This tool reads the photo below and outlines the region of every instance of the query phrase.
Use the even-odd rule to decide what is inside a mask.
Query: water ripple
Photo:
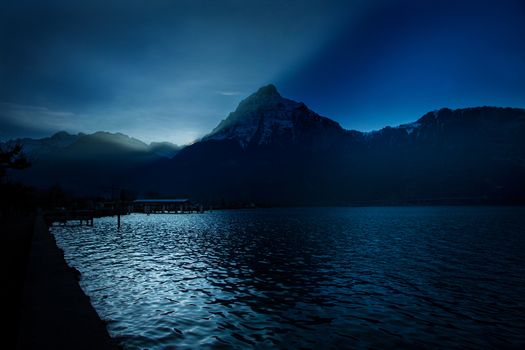
[[[132,215],[124,217],[121,229],[117,231],[115,218],[97,219],[94,227],[53,227],[52,231],[68,262],[82,273],[81,284],[98,312],[107,323],[109,332],[123,347],[128,349],[201,348],[369,348],[442,348],[519,347],[525,344],[525,210],[518,208],[456,208],[327,208],[224,211],[192,215]]]

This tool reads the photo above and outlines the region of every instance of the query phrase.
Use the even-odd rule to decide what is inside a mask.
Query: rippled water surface
[[[82,272],[81,284],[99,314],[107,323],[110,334],[127,349],[196,348],[338,348],[373,347],[518,348],[525,345],[525,208],[408,207],[404,208],[324,208],[218,211],[202,214],[174,215],[149,215],[135,214],[123,217],[121,230],[116,229],[116,218],[96,219],[94,227],[53,227],[52,231],[68,262]]]

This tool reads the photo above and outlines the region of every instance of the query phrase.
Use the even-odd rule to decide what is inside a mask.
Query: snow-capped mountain
[[[39,157],[32,167],[21,172],[21,179],[44,188],[54,184],[91,193],[107,185],[129,188],[140,194],[157,193],[162,195],[190,197],[205,202],[255,203],[265,205],[329,205],[363,203],[449,203],[457,201],[464,203],[525,203],[525,109],[482,107],[452,110],[446,108],[427,113],[414,122],[366,133],[342,128],[339,124],[310,110],[305,104],[282,97],[273,85],[267,85],[242,101],[237,108],[210,133],[201,140],[178,151],[169,144],[147,144],[120,134],[96,133],[91,135],[58,133],[50,138],[38,140],[24,139],[23,144]]]
[[[202,141],[215,140],[236,140],[242,148],[275,144],[287,145],[306,141],[313,129],[319,134],[315,141],[320,142],[327,138],[341,135],[345,132],[337,122],[321,116],[309,109],[304,103],[291,100],[281,96],[274,85],[270,84],[261,88],[257,92],[240,102],[237,108],[208,135],[204,137]]]
[[[343,129],[340,124],[309,109],[304,103],[291,100],[281,96],[274,85],[270,84],[261,88],[256,92],[240,102],[236,110],[228,115],[213,131],[200,141],[204,143],[212,141],[232,141],[245,150],[261,147],[274,147],[283,148],[298,147],[302,149],[327,150],[334,152],[350,149],[355,152],[362,152],[362,149],[376,149],[386,144],[396,147],[405,146],[409,144],[429,142],[447,142],[449,148],[453,144],[492,133],[503,127],[510,138],[516,138],[512,130],[522,130],[524,126],[524,110],[513,108],[479,107],[454,110],[444,108],[427,113],[414,122],[393,127],[389,126],[376,131],[364,132]]]
[[[449,202],[457,199],[473,201],[489,198],[493,201],[516,202],[525,201],[525,109],[486,107],[452,110],[446,108],[427,113],[415,122],[365,133],[342,128],[337,122],[321,116],[307,108],[305,104],[281,97],[274,85],[267,85],[247,98],[206,137],[178,153],[172,160],[141,178],[149,177],[148,184],[156,184],[155,190],[210,200],[224,199],[281,205],[310,204],[380,203],[391,201],[438,200]]]

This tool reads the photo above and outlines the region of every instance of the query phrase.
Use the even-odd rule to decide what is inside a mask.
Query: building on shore
[[[191,202],[191,200],[186,198],[177,198],[175,199],[138,199],[133,202],[133,212],[139,212],[148,214],[153,213],[203,213],[203,206]]]

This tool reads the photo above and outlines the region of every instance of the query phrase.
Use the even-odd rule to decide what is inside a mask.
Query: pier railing
[[[78,221],[79,225],[84,225],[92,226],[94,218],[106,217],[107,216],[124,215],[129,214],[129,210],[125,209],[107,209],[85,210],[72,210],[64,209],[48,211],[44,213],[44,217],[47,224],[51,225],[54,223],[65,224],[69,222],[73,222]]]
[[[130,205],[121,205],[120,207],[96,209],[78,210],[67,209],[63,208],[47,211],[43,213],[45,222],[50,226],[56,223],[64,225],[73,222],[73,223],[78,222],[79,225],[84,225],[93,226],[93,222],[95,218],[107,217],[112,216],[117,216],[117,223],[120,228],[120,217],[132,213],[158,214],[162,213],[167,214],[181,214],[202,213],[205,211],[202,205],[195,205],[180,207],[171,207],[167,206],[155,207],[147,207],[147,208]]]

